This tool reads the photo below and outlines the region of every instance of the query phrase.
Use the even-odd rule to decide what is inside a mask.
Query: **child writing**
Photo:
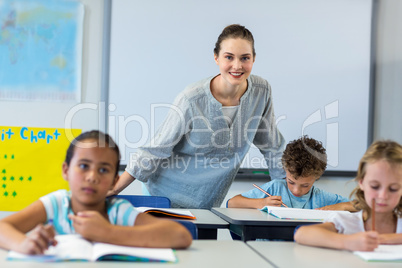
[[[379,244],[402,244],[402,146],[396,142],[390,141],[377,141],[370,146],[360,161],[356,178],[358,185],[352,193],[356,195],[355,205],[360,211],[347,216],[334,213],[325,223],[308,226],[303,226],[298,229],[295,234],[295,238],[296,242],[307,245],[349,250],[354,251],[371,251],[378,247]],[[374,211],[375,215],[371,212]]]
[[[109,136],[98,131],[91,131],[79,135],[69,146],[62,168],[63,178],[69,182],[70,191],[59,190],[42,197],[24,209],[1,220],[0,225],[0,247],[26,254],[42,254],[51,245],[56,245],[55,235],[76,233],[89,240],[93,241],[127,246],[150,247],[163,247],[184,248],[190,246],[192,239],[191,235],[185,227],[175,221],[159,219],[149,215],[137,212],[133,206],[126,200],[116,198],[106,199],[107,192],[113,188],[118,178],[118,170],[120,159],[119,148]]]
[[[286,179],[274,179],[260,187],[272,196],[268,196],[258,189],[253,189],[245,193],[236,196],[228,200],[228,207],[249,208],[262,208],[265,206],[281,206],[282,202],[289,207],[298,208],[314,209],[318,208],[330,210],[345,210],[354,211],[353,205],[345,198],[337,194],[330,193],[313,186],[314,182],[319,179],[325,170],[327,161],[326,151],[320,142],[307,136],[304,136],[291,142],[287,145],[282,157],[282,164],[286,173]]]

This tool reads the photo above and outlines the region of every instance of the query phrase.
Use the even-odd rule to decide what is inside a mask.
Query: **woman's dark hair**
[[[254,39],[252,34],[248,29],[241,25],[237,24],[233,24],[224,28],[222,32],[219,36],[214,49],[214,54],[218,56],[221,49],[221,43],[225,40],[231,38],[239,38],[247,40],[251,43],[253,52],[253,57],[257,56],[255,51],[254,44]]]
[[[117,158],[116,168],[115,175],[117,175],[119,170],[120,158],[121,158],[119,149],[117,145],[109,135],[97,130],[93,130],[91,131],[85,132],[76,137],[71,143],[67,150],[65,161],[69,167],[69,165],[76,149],[78,143],[85,140],[92,140],[96,142],[93,147],[106,147],[106,146],[112,149],[116,152]],[[86,148],[88,148],[87,145]]]

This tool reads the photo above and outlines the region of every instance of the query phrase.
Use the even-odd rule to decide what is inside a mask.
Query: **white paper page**
[[[172,249],[168,248],[149,248],[133,247],[121,246],[103,243],[95,243],[93,247],[93,253],[92,260],[94,261],[98,259],[99,257],[107,255],[124,255],[137,257],[155,260],[172,262],[176,262],[176,257]]]
[[[10,251],[7,256],[7,259],[12,260],[23,260],[39,262],[52,262],[64,260],[90,260],[92,253],[92,244],[88,241],[84,239],[79,235],[73,235],[57,235],[55,238],[57,242],[58,242],[56,246],[52,246],[42,255],[28,255],[19,253],[14,251]]]
[[[347,214],[351,213],[347,211],[339,211],[321,210],[305,209],[295,208],[275,207],[267,206],[265,207],[260,210],[265,211],[266,211],[270,214],[281,219],[285,219],[308,220],[316,220],[323,221],[328,218],[331,213],[349,213]]]
[[[45,254],[50,255],[57,255],[60,259],[77,260],[90,260],[92,253],[92,243],[86,240],[79,235],[73,234],[69,235],[57,235],[55,238],[58,243],[54,248],[53,246],[48,249]]]
[[[359,251],[354,251],[354,254],[358,255],[358,256],[367,261],[402,261],[402,245],[380,245],[379,247],[375,249],[376,250],[371,252]]]

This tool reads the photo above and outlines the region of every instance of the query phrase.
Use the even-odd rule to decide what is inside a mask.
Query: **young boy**
[[[319,179],[324,172],[327,164],[327,157],[325,149],[320,142],[306,136],[300,138],[289,143],[284,152],[282,158],[282,163],[286,173],[286,178],[273,180],[260,187],[273,196],[269,197],[256,188],[240,195],[235,196],[228,201],[228,207],[235,208],[256,208],[260,209],[266,206],[281,206],[282,202],[289,207],[296,208],[314,209],[318,208],[330,210],[343,210],[356,211],[348,199],[336,194],[330,193],[313,186],[314,182]]]
[[[0,247],[26,254],[42,254],[51,245],[57,244],[54,238],[56,234],[69,234],[76,233],[89,240],[93,241],[127,246],[148,247],[163,247],[184,248],[189,246],[192,240],[191,235],[185,227],[175,221],[159,219],[150,215],[138,212],[128,201],[116,198],[106,200],[106,193],[113,188],[118,178],[118,171],[120,156],[118,147],[109,136],[98,131],[84,132],[73,141],[67,151],[66,158],[62,168],[63,178],[69,182],[70,191],[59,190],[42,197],[24,209],[1,220],[0,225]]]

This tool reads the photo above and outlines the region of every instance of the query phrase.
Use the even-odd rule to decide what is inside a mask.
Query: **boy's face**
[[[295,178],[290,172],[286,170],[286,179],[288,188],[294,196],[299,197],[303,196],[309,192],[314,183],[317,179],[315,176],[303,177],[298,177],[296,180]]]
[[[116,165],[118,156],[113,149],[106,147],[99,147],[96,142],[85,140],[76,145],[73,156],[69,165],[67,163],[63,163],[63,178],[68,181],[72,195],[72,203],[74,210],[89,209],[94,210],[103,209],[107,192],[112,189],[118,178],[115,174],[117,167]]]

